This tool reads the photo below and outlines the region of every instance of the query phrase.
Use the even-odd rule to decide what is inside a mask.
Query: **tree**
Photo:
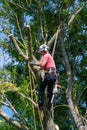
[[[30,88],[30,90],[35,92],[36,84],[38,84],[38,74],[39,76],[38,70],[29,65],[29,60],[34,59],[32,60],[36,61],[38,57],[37,56],[33,50],[40,45],[41,42],[47,43],[50,48],[54,47],[55,55],[57,52],[57,48],[59,48],[60,46],[61,54],[58,55],[63,57],[61,62],[61,58],[56,55],[55,56],[56,61],[59,57],[60,69],[60,70],[64,69],[64,75],[66,79],[67,82],[63,82],[65,83],[67,87],[66,96],[67,106],[68,106],[75,123],[78,130],[86,130],[87,124],[86,118],[84,116],[84,119],[80,113],[81,109],[75,99],[75,94],[79,97],[78,93],[77,91],[74,95],[74,90],[73,86],[77,85],[75,82],[75,73],[79,70],[82,72],[80,67],[76,68],[75,64],[79,66],[79,63],[75,63],[80,61],[79,52],[80,54],[79,48],[82,46],[78,47],[76,41],[78,40],[79,36],[78,34],[77,36],[74,40],[73,36],[76,31],[76,35],[79,31],[82,35],[81,29],[77,23],[80,23],[81,27],[82,27],[86,26],[85,22],[81,21],[80,14],[84,15],[83,19],[84,18],[86,18],[86,10],[84,9],[87,2],[84,2],[82,6],[80,2],[73,1],[69,2],[70,1],[62,1],[64,2],[58,1],[46,1],[29,1],[31,2],[26,1],[23,5],[23,1],[19,1],[13,0],[15,1],[4,1],[2,2],[6,7],[1,10],[2,12],[0,13],[4,12],[4,17],[8,13],[7,18],[9,18],[10,25],[14,25],[11,27],[14,33],[14,35],[9,32],[9,28],[8,30],[4,28],[5,32],[9,35],[11,42],[10,44],[13,43],[12,46],[13,51],[9,51],[9,48],[8,50],[12,57],[16,57],[16,61],[18,60],[23,63],[23,68],[26,64],[27,66],[28,73],[25,75],[29,75],[29,79],[27,81],[29,82],[28,91],[24,92],[20,92],[18,88],[15,87],[15,84],[8,85],[6,82],[5,86],[11,86],[10,87],[11,91],[16,91],[22,98],[26,99],[30,102],[32,103],[33,112],[34,118],[34,129],[36,129],[35,115],[34,110],[34,106],[37,106],[36,102],[35,104],[36,98],[35,93],[31,94],[27,96],[25,95],[28,94]],[[26,125],[26,124],[23,117],[18,113],[13,105],[9,101],[5,95],[6,91],[2,95],[3,99],[6,100],[7,104],[4,102],[0,102],[3,104],[8,106],[12,109],[16,116],[16,120],[17,119],[21,120],[19,121],[12,119],[12,120],[6,115],[2,111],[1,109],[0,114],[7,122],[8,122],[20,129],[24,129],[26,130],[30,128]],[[45,107],[44,112],[43,122],[42,129],[48,130],[50,129],[55,130],[57,126],[51,117],[51,113]],[[27,21],[26,16],[30,16],[32,22],[30,22],[28,26],[26,22]],[[78,76],[77,79],[79,80],[79,84],[83,83],[78,72]],[[75,46],[77,46],[78,52],[77,54],[74,50],[74,45]],[[86,50],[81,48],[81,52],[87,53],[86,52]],[[22,86],[26,89],[26,84],[23,82],[24,86]],[[78,9],[77,6],[79,3],[80,7]],[[22,77],[23,72],[20,72]],[[14,78],[13,82],[14,81],[18,84]],[[80,39],[80,44],[82,41],[80,37]],[[75,13],[71,13],[75,10]],[[78,28],[74,28],[74,24],[76,27]],[[71,51],[69,48],[73,48]],[[85,116],[87,116],[85,110]],[[43,116],[42,112],[40,116]],[[52,22],[49,23],[50,19]],[[23,25],[26,23],[27,26]],[[20,15],[21,17],[23,19],[20,19]],[[9,87],[8,88],[7,90],[9,91]],[[76,6],[74,5],[76,2]],[[17,50],[17,54],[15,53]],[[17,89],[13,89],[14,87]],[[83,59],[86,57],[81,58]],[[22,85],[21,83],[20,88]],[[86,83],[83,84],[86,85]],[[15,23],[13,22],[16,21]],[[54,25],[55,22],[55,27]],[[68,42],[71,41],[70,43]],[[53,55],[54,57],[54,52]],[[21,56],[22,58],[19,57]],[[28,121],[28,116],[27,119]]]

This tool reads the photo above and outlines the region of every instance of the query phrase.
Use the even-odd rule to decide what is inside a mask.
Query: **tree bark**
[[[72,89],[73,83],[72,78],[73,80],[72,75],[71,66],[70,66],[68,58],[64,45],[64,39],[62,33],[63,35],[63,30],[62,32],[60,40],[61,46],[62,56],[63,54],[64,64],[66,69],[67,81],[67,85],[66,96],[67,102],[69,106],[70,111],[74,119],[76,125],[78,129],[79,130],[86,130],[82,119],[81,116],[78,111],[75,110],[75,106],[72,99]]]
[[[52,118],[52,113],[53,105],[51,109],[48,109],[47,104],[47,100],[48,100],[45,92],[45,100],[44,103],[45,101],[44,105],[43,114],[44,112],[43,122],[43,126],[44,130],[59,130],[59,126],[55,124]]]

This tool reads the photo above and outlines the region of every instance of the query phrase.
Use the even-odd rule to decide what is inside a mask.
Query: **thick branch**
[[[61,49],[63,56],[63,57],[65,64],[67,76],[67,89],[66,94],[67,102],[70,108],[70,110],[75,121],[76,125],[79,130],[84,130],[83,122],[78,111],[76,110],[72,100],[72,96],[71,91],[72,93],[72,87],[73,83],[72,78],[71,68],[68,58],[64,45],[64,40],[62,35],[63,33],[63,32],[62,30],[60,41],[61,45]]]
[[[24,54],[21,49],[18,45],[15,38],[11,33],[9,36],[15,47],[19,54],[20,55],[25,59],[25,61],[29,60],[29,57]]]
[[[21,55],[24,58],[25,61],[29,61],[30,58],[27,55],[24,54],[16,41],[15,37],[11,34],[9,36],[13,44],[13,43],[18,53],[19,53],[19,55]],[[30,70],[33,76],[34,76],[35,80],[36,78],[34,73],[31,67],[30,67]],[[34,58],[35,59],[35,58]],[[29,65],[30,66],[30,65]]]
[[[60,38],[61,44],[61,51],[62,49],[63,58],[65,62],[66,71],[67,75],[67,87],[66,96],[67,102],[69,106],[70,110],[75,121],[76,125],[79,130],[84,130],[83,122],[78,111],[76,110],[72,100],[72,96],[71,91],[72,93],[72,87],[73,83],[72,78],[71,67],[69,63],[68,57],[64,46],[64,41],[62,35],[61,36],[61,40]]]

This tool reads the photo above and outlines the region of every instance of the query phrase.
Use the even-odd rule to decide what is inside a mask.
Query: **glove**
[[[31,64],[29,65],[35,65],[35,62],[33,61],[28,62]]]

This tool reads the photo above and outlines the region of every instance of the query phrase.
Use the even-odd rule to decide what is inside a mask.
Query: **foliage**
[[[16,128],[10,125],[3,120],[1,120],[0,125],[0,129],[5,130],[9,129],[10,130],[18,130]]]

